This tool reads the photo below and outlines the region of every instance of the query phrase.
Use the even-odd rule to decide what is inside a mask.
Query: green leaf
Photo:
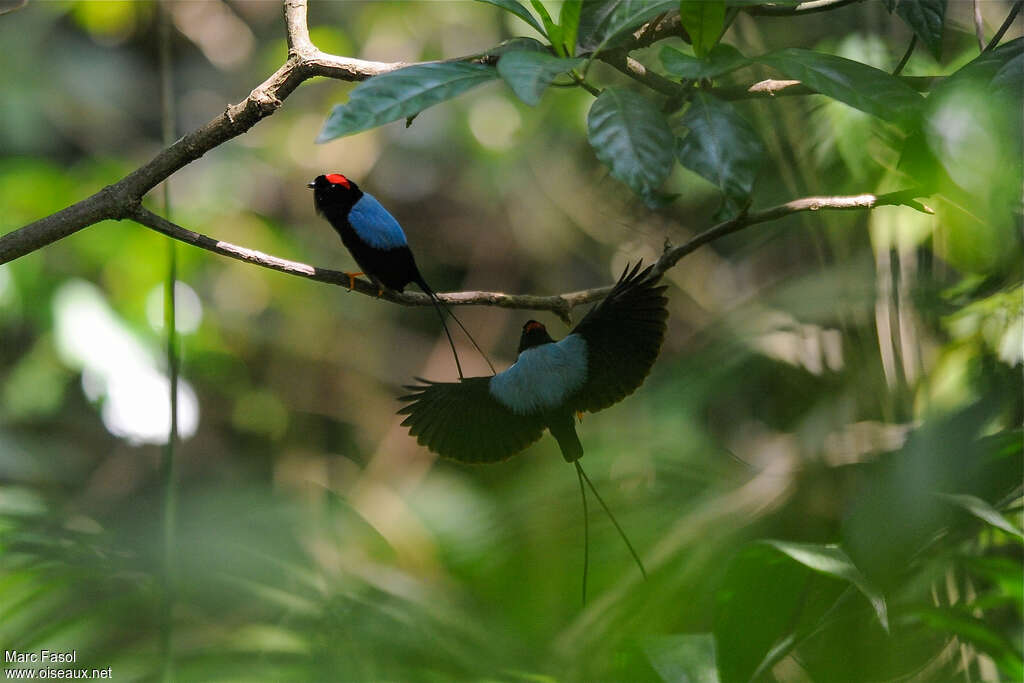
[[[750,60],[732,46],[727,44],[718,44],[702,59],[698,59],[673,48],[665,46],[660,53],[660,59],[668,72],[676,76],[693,80],[708,79],[713,79],[750,64]]]
[[[991,80],[991,85],[994,91],[1004,91],[1008,94],[1019,98],[1024,90],[1024,53],[1020,53],[1006,62],[999,70]]]
[[[531,4],[540,16],[548,37],[557,54],[563,54],[563,50],[562,46],[563,42],[562,37],[563,33],[561,29],[551,18],[545,6],[541,0],[531,0]]]
[[[578,46],[584,50],[596,50],[613,44],[616,39],[637,28],[660,13],[678,9],[678,2],[674,0],[589,0],[582,5],[579,23]]]
[[[653,668],[666,683],[719,683],[716,663],[716,651],[714,635],[708,633],[680,634],[650,637],[644,640],[643,648]]]
[[[689,34],[694,51],[697,57],[703,57],[708,54],[717,42],[722,33],[725,17],[725,0],[681,0],[679,9],[681,22]]]
[[[550,54],[549,48],[541,42],[529,37],[515,37],[504,41],[483,53],[485,56],[498,57],[512,51],[527,51],[542,52],[546,54]]]
[[[498,72],[522,101],[533,106],[538,104],[544,91],[557,76],[579,66],[585,60],[560,58],[547,53],[528,51],[512,51],[502,56],[497,65]]]
[[[940,59],[943,27],[947,0],[901,0],[894,10],[904,20],[921,40],[936,59]]]
[[[697,93],[681,122],[691,132],[678,143],[676,151],[680,163],[716,185],[725,194],[719,218],[735,216],[748,202],[756,176],[764,155],[763,145],[754,129],[738,114],[733,106],[704,93]]]
[[[494,5],[512,13],[533,27],[541,34],[546,36],[547,34],[541,25],[525,6],[516,0],[477,0],[479,1]]]
[[[445,62],[411,66],[374,77],[362,83],[353,90],[346,104],[334,106],[315,142],[320,143],[375,127],[393,121],[410,117],[429,107],[454,97],[474,87],[497,77],[497,70],[489,66],[464,62]]]
[[[882,593],[860,572],[840,546],[833,544],[812,544],[767,540],[762,542],[772,547],[799,563],[817,572],[834,576],[853,584],[870,602],[883,628],[888,631],[889,627],[886,602]]]
[[[606,88],[591,106],[587,120],[589,141],[599,159],[608,167],[613,175],[627,184],[636,192],[645,198],[663,183],[673,167],[672,147],[673,135],[667,122],[655,104],[641,95],[620,88]]]
[[[1024,540],[1024,533],[1012,524],[1000,513],[987,502],[974,496],[963,494],[945,494],[939,493],[938,497],[968,512],[983,521],[1017,538]]]
[[[562,32],[563,41],[566,48],[566,54],[571,57],[576,55],[576,44],[583,0],[565,0],[561,7],[559,20]]]
[[[911,122],[919,111],[924,100],[918,93],[898,79],[883,71],[858,62],[827,54],[796,48],[789,48],[763,56],[756,60],[776,69],[790,78],[799,80],[818,92],[882,119],[903,123]]]
[[[724,683],[748,683],[759,665],[776,644],[790,636],[798,626],[803,602],[801,598],[806,592],[810,573],[762,544],[753,544],[741,550],[727,565],[715,596],[716,606],[713,627],[718,673]]]
[[[957,607],[921,609],[915,615],[927,626],[944,633],[954,634],[963,640],[974,645],[981,651],[991,656],[1010,680],[1024,680],[1024,663],[1014,644],[1002,633],[994,629],[991,624]]]

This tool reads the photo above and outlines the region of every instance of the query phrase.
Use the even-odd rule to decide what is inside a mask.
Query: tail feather
[[[433,292],[427,292],[433,303],[453,354],[459,378],[463,379],[464,375],[454,342],[449,330],[446,324],[441,306],[441,304]]]
[[[583,454],[583,449],[575,429],[571,413],[566,419],[553,422],[548,425],[550,431],[557,441],[559,445],[564,459],[568,462],[576,462]]]
[[[451,336],[448,331],[441,313],[442,309],[454,320],[487,364],[493,374],[496,374],[496,370],[488,357],[459,318],[454,313],[450,308],[440,301],[436,293],[426,282],[420,275],[415,282],[431,299],[434,304],[435,308],[441,316],[441,321],[447,335],[454,355],[460,378],[463,377],[458,357]]]

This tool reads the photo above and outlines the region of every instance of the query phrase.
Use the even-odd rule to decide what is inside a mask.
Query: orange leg
[[[354,288],[354,284],[356,277],[360,276],[365,274],[362,272],[357,272],[353,273],[345,272],[343,273],[349,280],[349,284],[348,291],[350,291]]]
[[[582,411],[576,411],[576,416],[579,422],[582,423],[583,419],[584,412]]]

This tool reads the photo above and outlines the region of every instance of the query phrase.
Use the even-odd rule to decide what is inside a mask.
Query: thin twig
[[[349,81],[359,81],[410,65],[403,62],[376,62],[331,55],[316,48],[309,38],[306,0],[285,0],[284,7],[289,53],[285,63],[241,102],[228,106],[222,114],[163,149],[153,159],[115,183],[68,207],[0,237],[0,266],[104,220],[134,218],[141,198],[169,176],[223,143],[246,132],[264,118],[273,114],[298,86],[313,77],[320,76]],[[685,95],[686,87],[649,70],[628,55],[630,50],[648,46],[654,42],[683,32],[678,15],[670,15],[651,28],[646,26],[634,34],[634,45],[601,54],[602,59],[656,90],[670,96]],[[749,87],[712,88],[708,91],[726,100],[815,93],[797,81],[766,81]],[[788,9],[803,13],[840,5],[855,0],[821,0]],[[931,78],[905,79],[913,87],[926,90],[936,80]],[[474,55],[455,60],[477,59],[491,63],[494,57]],[[1019,1],[1007,21],[1012,19],[1021,6]],[[997,41],[1006,30],[1005,25],[993,40]]]
[[[805,15],[825,11],[830,11],[863,0],[811,0],[794,6],[776,5],[767,4],[763,5],[756,5],[744,8],[748,13],[753,15],[788,16]]]
[[[1006,32],[1012,25],[1017,15],[1024,6],[1024,0],[1018,0],[1014,5],[1005,20],[991,40],[982,51],[983,53],[990,51],[996,47]]]
[[[897,65],[892,73],[893,76],[899,76],[908,62],[916,46],[918,38],[914,33],[908,47],[900,61]]]
[[[779,96],[798,96],[819,94],[818,91],[797,80],[766,79],[750,85],[728,86],[710,89],[709,92],[719,99],[728,100],[767,98],[773,98]],[[945,77],[937,76],[900,76],[899,80],[918,92],[927,92],[934,86],[943,81]]]
[[[667,249],[655,264],[655,272],[660,275],[672,267],[685,256],[699,248],[724,236],[757,224],[771,221],[794,213],[822,210],[866,210],[889,205],[904,205],[926,213],[932,211],[914,199],[924,194],[920,191],[911,189],[882,195],[866,194],[842,196],[822,196],[801,198],[759,211],[745,213],[710,228],[681,245]],[[350,281],[346,273],[280,258],[227,242],[218,240],[177,225],[150,211],[137,203],[126,214],[127,218],[175,239],[224,256],[280,272],[348,288]],[[573,308],[602,299],[612,289],[610,285],[550,296],[481,291],[470,291],[437,293],[438,300],[447,305],[481,305],[523,310],[551,311],[568,323]],[[431,299],[423,293],[385,291],[379,295],[378,288],[366,280],[356,279],[351,291],[405,306],[421,306],[432,305]]]

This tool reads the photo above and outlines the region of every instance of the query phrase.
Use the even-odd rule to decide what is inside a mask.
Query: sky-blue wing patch
[[[407,239],[398,221],[371,195],[365,192],[349,213],[349,221],[359,238],[375,249],[389,250],[407,245]]]
[[[561,405],[565,399],[582,386],[587,376],[587,344],[583,337],[577,334],[571,334],[559,342],[546,344],[523,351],[511,367],[490,379],[489,391],[496,400],[515,414],[526,415],[541,413]]]

